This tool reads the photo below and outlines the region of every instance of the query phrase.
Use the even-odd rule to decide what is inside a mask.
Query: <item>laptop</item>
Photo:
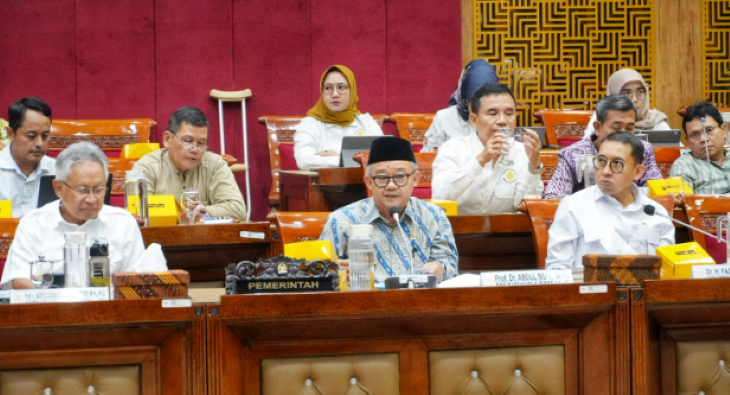
[[[636,136],[645,139],[643,136],[646,135],[648,139],[647,141],[656,147],[671,146],[680,146],[681,135],[682,133],[680,129],[673,129],[669,130],[649,130],[637,131],[635,132]]]
[[[54,190],[52,182],[55,178],[55,175],[42,175],[40,181],[40,186],[39,190],[38,203],[37,207],[41,207],[49,203],[59,199]],[[106,190],[104,200],[104,205],[110,205],[110,199],[112,184],[112,175],[110,172],[106,184]]]
[[[378,135],[374,136],[347,136],[343,137],[341,148],[340,160],[339,167],[360,167],[360,164],[353,159],[353,156],[359,152],[369,152],[373,141],[376,139],[383,137],[393,137],[389,135]]]

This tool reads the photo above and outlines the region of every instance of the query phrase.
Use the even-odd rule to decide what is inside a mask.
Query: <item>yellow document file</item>
[[[0,201],[0,218],[12,218],[12,201],[10,200],[4,200]]]
[[[453,216],[458,215],[458,205],[456,201],[447,200],[439,199],[425,199],[428,201],[444,209],[446,216]]]
[[[335,262],[339,262],[333,245],[331,241],[327,240],[316,240],[314,241],[308,241],[286,244],[284,247],[284,255],[291,258],[298,259],[302,259],[309,261],[319,259]]]
[[[715,264],[715,262],[703,248],[696,242],[687,243],[657,247],[656,254],[662,258],[661,279],[691,278],[693,265],[700,265]]]
[[[685,192],[685,194],[693,194],[693,189],[679,177],[665,179],[651,180],[647,181],[648,191],[648,196],[660,196],[675,193]]]
[[[121,157],[129,159],[139,159],[147,154],[160,149],[159,143],[134,143],[132,144],[125,144],[122,149]]]
[[[179,217],[178,214],[179,212],[175,198],[171,195],[148,195],[148,202],[150,222],[150,226],[160,226],[177,225]],[[130,198],[127,209],[134,215],[141,216],[141,209],[139,209],[139,199],[137,195],[132,195]]]

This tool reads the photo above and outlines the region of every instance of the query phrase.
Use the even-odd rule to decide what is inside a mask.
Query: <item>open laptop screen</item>
[[[383,137],[393,137],[388,135],[383,136],[378,135],[376,136],[347,136],[343,137],[340,153],[340,167],[359,167],[360,165],[352,157],[359,152],[369,152],[373,141],[378,138]]]

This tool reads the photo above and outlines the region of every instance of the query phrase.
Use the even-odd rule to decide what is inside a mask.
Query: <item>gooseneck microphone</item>
[[[727,244],[727,240],[705,231],[701,229],[695,227],[691,225],[675,219],[671,217],[660,214],[656,212],[656,208],[652,205],[643,205],[643,212],[650,216],[654,216],[654,215],[669,219],[674,222],[682,225],[686,227],[699,232],[707,236],[709,236],[723,243]]]
[[[404,242],[407,249],[410,262],[410,268],[409,273],[413,273],[414,267],[412,252],[413,249],[407,238],[405,233],[400,223],[400,218],[399,209],[396,205],[389,208],[389,213],[393,219],[395,219],[403,237]]]

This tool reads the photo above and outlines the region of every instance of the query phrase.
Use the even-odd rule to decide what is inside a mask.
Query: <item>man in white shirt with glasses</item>
[[[647,169],[643,164],[644,147],[639,139],[631,132],[615,132],[605,137],[593,162],[596,174],[597,185],[586,188],[562,199],[550,229],[546,262],[546,269],[583,268],[582,257],[587,254],[606,254],[619,255],[654,254],[656,247],[674,244],[675,229],[664,207],[640,193],[634,181],[640,179]],[[656,213],[664,216],[649,216],[642,210],[645,205],[653,205]]]

